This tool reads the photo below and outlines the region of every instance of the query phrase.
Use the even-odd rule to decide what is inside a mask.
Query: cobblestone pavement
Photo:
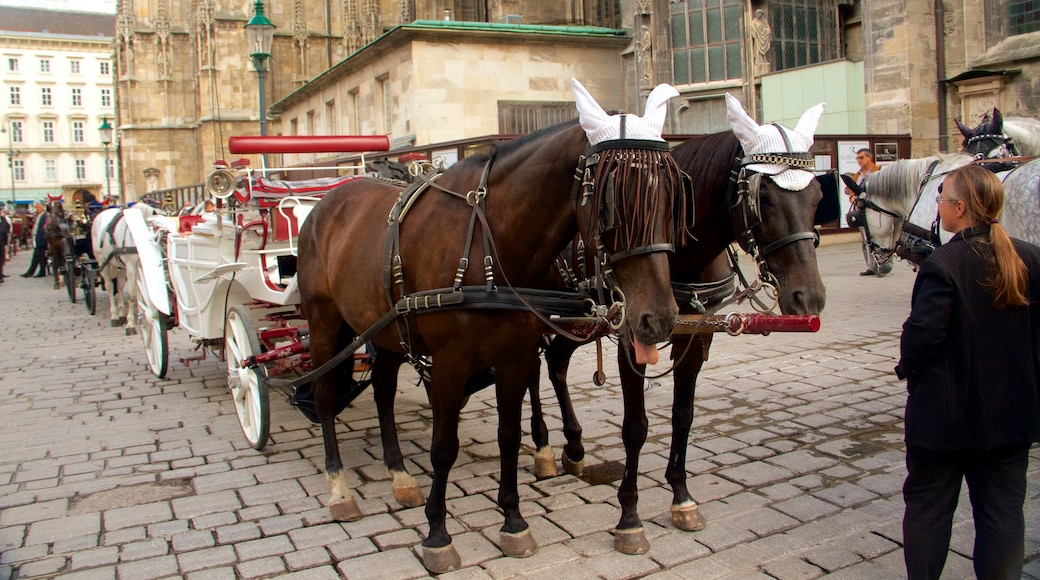
[[[171,332],[171,368],[167,380],[157,380],[148,372],[140,339],[108,326],[106,297],[93,317],[45,280],[19,278],[31,255],[23,251],[9,263],[0,295],[0,579],[58,576],[83,579],[185,577],[193,579],[274,577],[406,579],[428,577],[416,551],[427,528],[423,508],[403,509],[394,502],[382,463],[374,405],[367,393],[341,415],[340,444],[365,517],[355,523],[334,523],[324,505],[328,495],[319,430],[277,395],[272,397],[272,441],[262,453],[249,448],[241,434],[224,379],[223,364],[211,357],[189,368],[172,361],[193,351],[184,331]],[[667,378],[646,393],[651,428],[640,467],[640,509],[653,548],[644,556],[616,554],[610,532],[619,517],[615,481],[595,484],[568,475],[536,482],[528,436],[520,462],[521,508],[542,548],[527,559],[505,558],[496,545],[502,517],[495,503],[499,475],[493,395],[485,390],[471,399],[460,422],[461,452],[449,484],[449,524],[464,567],[442,578],[698,578],[902,578],[901,538],[904,386],[891,374],[914,274],[902,263],[885,279],[857,276],[863,266],[858,243],[823,246],[819,257],[829,296],[820,333],[717,338],[697,392],[697,414],[690,444],[691,489],[709,524],[700,532],[676,531],[669,519],[670,494],[665,483],[671,392]],[[592,470],[623,460],[620,432],[621,396],[612,362],[604,388],[591,385],[596,351],[590,345],[577,353],[571,374]],[[409,468],[428,492],[431,416],[409,370],[403,377],[397,415]],[[1033,447],[1027,508],[1027,577],[1040,580],[1040,448]],[[972,517],[962,497],[945,578],[971,578]],[[558,408],[545,379],[542,390],[553,429],[559,427]],[[564,438],[557,429],[550,438],[558,450]]]

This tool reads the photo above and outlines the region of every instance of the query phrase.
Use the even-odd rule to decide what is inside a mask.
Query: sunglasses
[[[960,201],[955,199],[943,199],[942,196],[943,189],[943,185],[941,182],[938,187],[938,194],[935,199],[937,204],[940,204],[944,202],[949,203],[956,203]]]

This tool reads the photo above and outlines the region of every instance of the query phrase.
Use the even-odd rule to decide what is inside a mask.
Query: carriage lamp
[[[264,15],[264,6],[262,0],[256,0],[254,7],[254,16],[243,26],[246,30],[251,60],[256,70],[259,84],[259,110],[260,136],[267,135],[265,82],[266,72],[266,61],[271,55],[275,25]]]
[[[110,180],[111,176],[110,167],[109,148],[113,139],[113,129],[106,117],[102,117],[102,125],[98,128],[100,140],[104,147],[104,171],[106,179],[106,198],[111,197],[112,194]]]

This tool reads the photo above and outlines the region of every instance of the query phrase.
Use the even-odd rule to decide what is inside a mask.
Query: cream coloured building
[[[673,133],[701,133],[726,129],[724,93],[735,94],[760,121],[794,122],[803,110],[823,100],[829,103],[818,132],[847,135],[891,135],[911,138],[913,156],[960,148],[954,117],[976,125],[983,111],[998,106],[1007,115],[1040,116],[1036,87],[1040,65],[1036,0],[603,0],[536,1],[532,0],[267,0],[262,6],[277,29],[265,87],[269,132],[300,135],[340,133],[389,134],[395,147],[524,132],[574,114],[566,79],[580,77],[606,105],[636,112],[653,85],[668,81],[682,92],[673,103],[667,130]],[[227,158],[228,136],[258,134],[258,83],[247,53],[243,26],[253,14],[252,4],[213,0],[182,4],[174,0],[126,0],[116,14],[116,60],[123,183],[129,195],[202,182],[214,159]],[[755,40],[763,20],[770,30]],[[304,163],[305,157],[271,160]]]
[[[51,195],[63,194],[68,203],[78,202],[84,190],[101,199],[110,183],[114,194],[118,193],[119,176],[116,149],[109,148],[107,180],[105,148],[98,130],[105,120],[114,125],[116,102],[112,57],[112,32],[115,20],[111,15],[49,11],[40,9],[0,7],[0,98],[2,117],[1,152],[9,161],[0,165],[0,200],[39,200]]]

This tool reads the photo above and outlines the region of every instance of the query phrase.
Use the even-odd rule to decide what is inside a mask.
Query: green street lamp
[[[266,63],[271,54],[275,26],[264,14],[264,6],[262,0],[256,0],[254,7],[254,15],[244,26],[249,44],[251,60],[256,70],[259,84],[259,108],[260,136],[267,135],[265,80],[267,70]]]
[[[110,179],[111,179],[110,168],[109,147],[113,141],[113,129],[106,117],[102,117],[102,123],[99,128],[100,140],[104,147],[104,171],[106,179],[106,198],[111,197],[112,195]]]

